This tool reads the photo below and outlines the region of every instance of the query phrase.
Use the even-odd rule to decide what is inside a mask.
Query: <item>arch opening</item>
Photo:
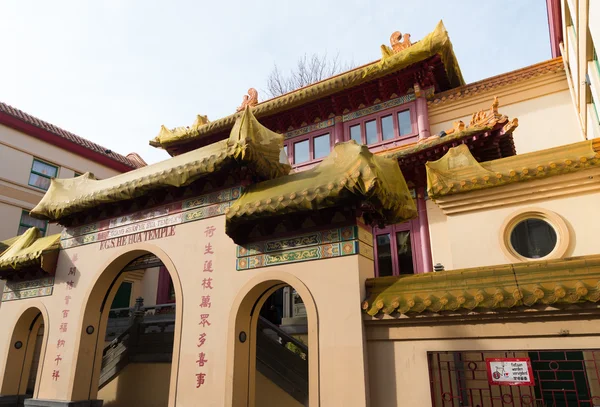
[[[179,345],[182,326],[181,319],[182,290],[178,276],[169,258],[158,248],[126,252],[109,264],[99,276],[89,292],[84,307],[72,393],[72,400],[104,400],[104,406],[116,407],[134,405],[157,406],[174,406],[176,398],[176,384],[179,361]],[[156,282],[165,273],[173,292],[170,303],[160,303],[156,290]],[[150,266],[146,260],[150,257],[156,259]],[[155,286],[153,292],[143,287]]]
[[[18,405],[28,398],[32,398],[37,394],[41,375],[47,338],[47,319],[42,310],[36,307],[30,307],[23,312],[15,324],[9,345],[8,355],[4,371],[5,372],[0,389],[0,395],[12,397]]]
[[[255,285],[240,302],[235,318],[235,341],[233,361],[233,406],[244,406],[265,407],[272,406],[275,399],[277,405],[293,407],[312,405],[318,405],[318,329],[316,308],[310,292],[298,281],[269,280]]]

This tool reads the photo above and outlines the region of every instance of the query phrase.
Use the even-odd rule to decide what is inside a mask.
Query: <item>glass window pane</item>
[[[533,259],[545,257],[553,251],[557,243],[557,234],[553,227],[548,223],[541,219],[532,218],[519,222],[512,231],[510,237],[511,244],[516,252],[522,256]]]
[[[399,268],[399,274],[414,274],[412,251],[410,233],[409,231],[396,232],[396,242],[398,258]]]
[[[392,259],[391,252],[390,238],[390,234],[376,235],[377,245],[377,255],[378,271],[380,277],[393,275]]]
[[[410,115],[410,110],[404,110],[406,111],[399,112],[398,115],[398,120],[399,130],[400,136],[407,135],[412,133],[412,125]]]
[[[361,133],[360,125],[355,125],[350,127],[350,138],[355,141],[359,144],[363,144],[362,140]]]
[[[19,226],[18,232],[17,235],[21,235],[25,233],[29,228],[25,226]]]
[[[381,122],[382,130],[382,134],[383,140],[389,140],[394,138],[395,137],[394,133],[393,122],[392,114],[388,116],[382,117]]]
[[[288,146],[286,145],[284,145],[284,152],[287,157],[288,155]]]
[[[365,123],[366,135],[366,139],[367,145],[373,144],[377,142],[378,142],[377,131],[376,120],[370,121]]]
[[[46,178],[46,177],[31,173],[30,176],[29,181],[29,185],[34,186],[41,189],[46,190],[49,188],[50,184],[50,178]]]
[[[32,227],[36,227],[39,229],[44,230],[46,227],[46,221],[36,219],[32,217],[26,212],[22,212],[21,221],[20,219],[20,224],[28,228]]]
[[[56,177],[57,173],[57,167],[55,167],[46,163],[36,160],[34,160],[32,169],[34,172],[46,175],[50,177]]]
[[[329,154],[331,148],[330,139],[330,134],[326,134],[321,136],[315,137],[313,140],[314,159],[325,157]]]
[[[296,164],[306,162],[310,160],[309,153],[309,140],[303,140],[305,141],[298,142],[294,144],[294,163]]]

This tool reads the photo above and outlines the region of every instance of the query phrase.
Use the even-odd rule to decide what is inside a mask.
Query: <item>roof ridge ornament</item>
[[[399,31],[396,31],[390,35],[390,42],[391,48],[385,45],[381,45],[382,54],[383,60],[390,57],[412,46],[413,44],[410,40],[410,34],[408,33],[403,34]]]
[[[235,111],[239,112],[243,110],[248,106],[249,107],[255,107],[258,103],[258,92],[257,90],[253,88],[249,88],[247,94],[248,95],[244,95],[242,104]]]

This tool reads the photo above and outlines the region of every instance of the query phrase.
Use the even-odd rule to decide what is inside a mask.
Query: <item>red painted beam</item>
[[[4,112],[0,112],[0,123],[31,136],[68,151],[110,168],[120,172],[127,172],[133,170],[134,168],[100,153],[92,150],[53,133],[21,120]]]

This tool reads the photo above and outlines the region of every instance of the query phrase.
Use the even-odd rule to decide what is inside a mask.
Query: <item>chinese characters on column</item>
[[[213,288],[213,280],[211,276],[214,271],[213,260],[214,251],[211,241],[216,231],[215,226],[207,226],[204,232],[208,242],[204,246],[204,255],[202,273],[212,273],[210,274],[203,274],[201,286],[202,293],[201,294],[199,307],[201,308],[199,315],[199,321],[198,323],[201,328],[197,341],[198,355],[196,362],[198,369],[203,368],[207,365],[209,361],[206,353],[202,351],[207,339],[207,328],[211,326],[209,310],[211,307],[211,291]],[[196,388],[199,388],[205,384],[206,374],[201,371],[195,374]]]
[[[54,359],[55,364],[55,368],[52,370],[51,377],[53,381],[59,381],[60,377],[60,366],[63,359],[61,349],[65,349],[66,341],[62,338],[63,334],[67,333],[69,329],[69,316],[70,310],[69,305],[72,298],[70,294],[64,295],[63,304],[63,308],[61,311],[61,321],[58,323],[60,336],[56,344],[56,355]],[[69,292],[73,290],[76,286],[76,284],[77,270],[75,263],[78,259],[77,253],[71,259],[73,266],[69,268],[68,275],[67,273],[66,290]]]

